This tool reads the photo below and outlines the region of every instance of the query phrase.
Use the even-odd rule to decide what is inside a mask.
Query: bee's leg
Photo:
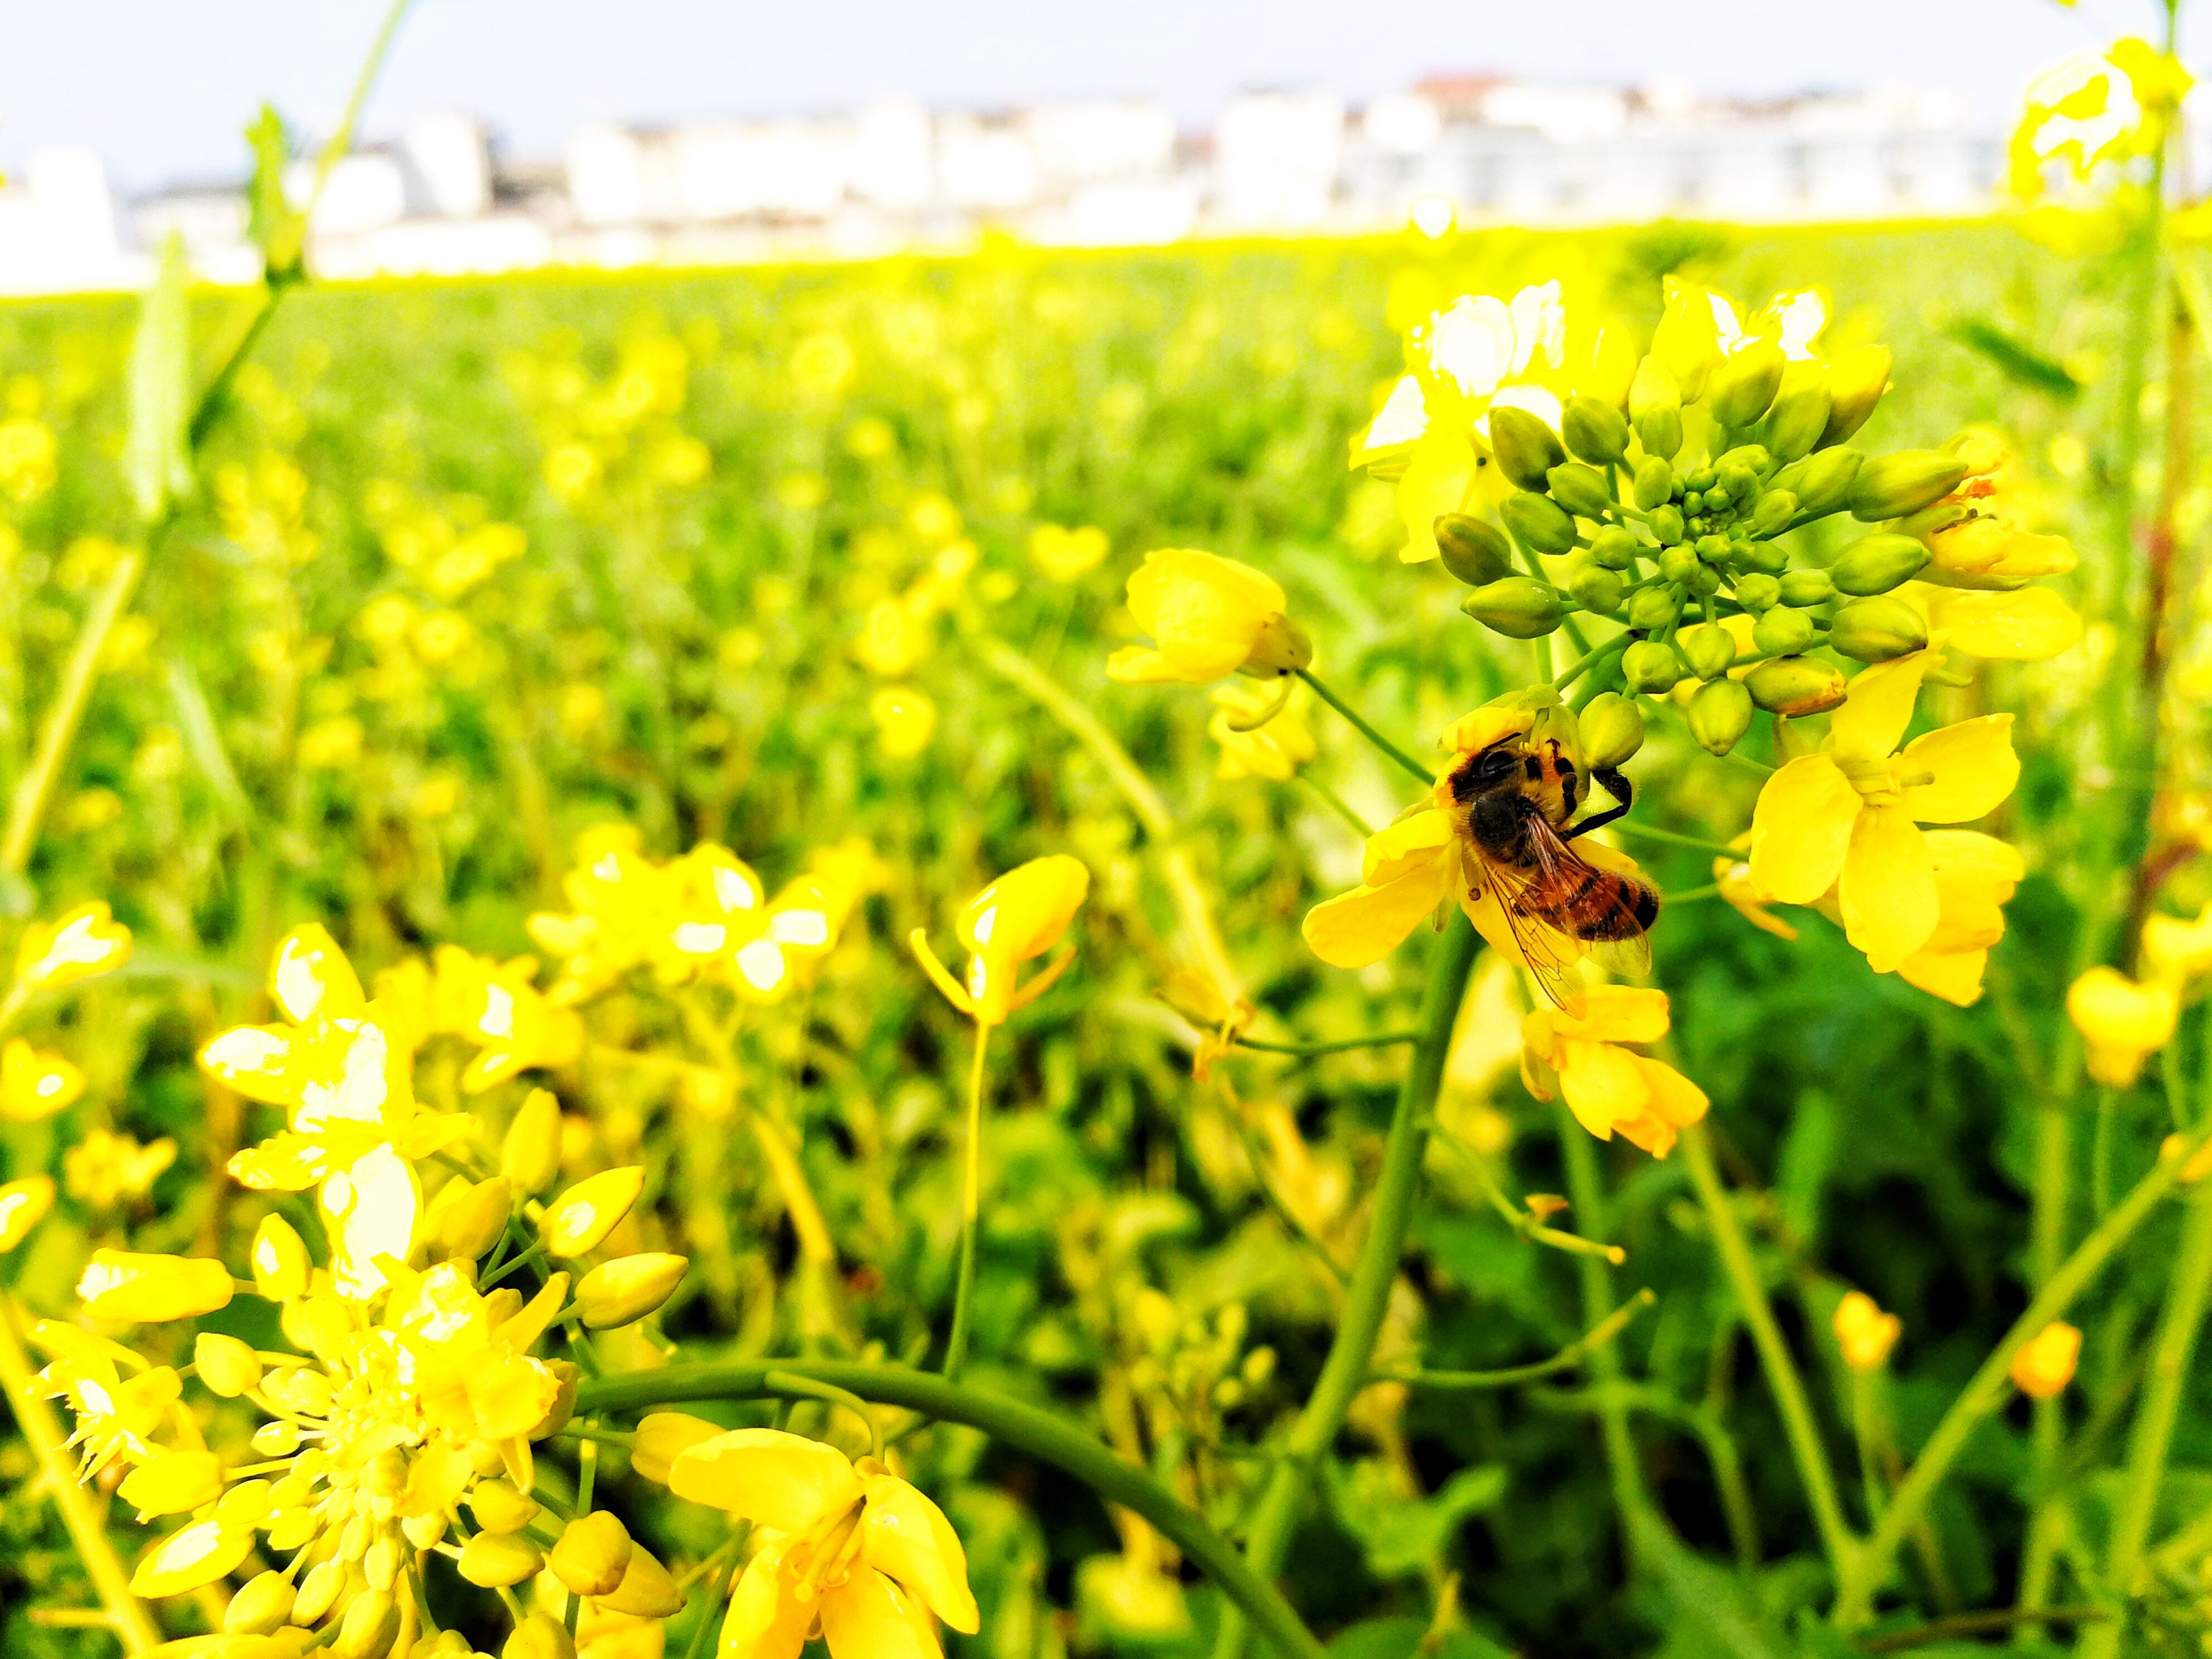
[[[1571,840],[1624,817],[1630,811],[1633,796],[1632,786],[1626,775],[1616,768],[1593,768],[1590,774],[1591,780],[1613,798],[1615,805],[1605,810],[1590,815],[1564,832],[1562,839]]]

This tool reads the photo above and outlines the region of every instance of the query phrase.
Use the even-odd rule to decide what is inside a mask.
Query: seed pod
[[[1823,604],[1834,594],[1834,584],[1829,571],[1815,568],[1790,570],[1781,576],[1779,585],[1781,603],[1797,607],[1808,607]]]
[[[1624,459],[1631,434],[1626,418],[1616,404],[1579,394],[1569,398],[1563,415],[1562,433],[1567,451],[1584,461],[1599,465],[1615,464]]]
[[[1486,522],[1464,514],[1437,514],[1431,527],[1445,570],[1457,580],[1469,586],[1480,586],[1510,574],[1510,545],[1502,531]]]
[[[1683,677],[1683,666],[1673,647],[1659,641],[1645,640],[1630,645],[1623,653],[1622,668],[1625,680],[1631,690],[1639,693],[1656,695],[1671,690]]]
[[[1717,623],[1707,623],[1686,631],[1677,638],[1677,648],[1692,672],[1702,680],[1711,680],[1725,674],[1734,663],[1736,653],[1735,639],[1726,629]]]
[[[1670,585],[1644,586],[1638,590],[1628,601],[1627,621],[1630,629],[1648,632],[1662,629],[1674,623],[1680,616],[1682,605],[1682,595],[1679,589]]]
[[[1681,392],[1673,374],[1656,357],[1647,356],[1638,368],[1630,389],[1629,407],[1632,423],[1646,455],[1671,460],[1682,444]]]
[[[1600,693],[1581,711],[1577,718],[1583,761],[1589,767],[1617,767],[1630,758],[1641,748],[1644,735],[1644,720],[1636,702],[1615,691]]]
[[[1715,417],[1724,428],[1739,428],[1751,426],[1766,414],[1778,388],[1785,362],[1778,344],[1760,337],[1747,343],[1715,368],[1707,387],[1707,402]]]
[[[1525,545],[1539,553],[1553,554],[1564,552],[1574,544],[1577,534],[1573,520],[1561,507],[1547,495],[1522,489],[1508,497],[1499,509],[1507,528]]]
[[[1915,538],[1893,532],[1877,532],[1863,538],[1845,549],[1827,571],[1835,588],[1844,594],[1861,597],[1887,593],[1918,573],[1929,561],[1928,550]]]
[[[619,1518],[607,1510],[595,1510],[568,1523],[546,1560],[556,1578],[574,1595],[596,1597],[611,1593],[623,1581],[633,1551],[630,1537]]]
[[[1754,570],[1736,578],[1735,592],[1738,603],[1747,611],[1758,616],[1771,608],[1779,600],[1781,584],[1774,575]]]
[[[507,1176],[496,1175],[473,1184],[457,1180],[453,1185],[462,1188],[441,1206],[434,1230],[436,1247],[447,1259],[474,1261],[489,1249],[505,1231],[513,1207],[514,1185]],[[447,1193],[441,1190],[440,1199],[447,1200]]]
[[[1751,522],[1753,530],[1760,536],[1770,536],[1778,533],[1796,514],[1799,506],[1796,496],[1787,489],[1769,489],[1760,495],[1753,512]]]
[[[501,1170],[521,1194],[535,1195],[550,1188],[559,1172],[561,1115],[557,1102],[550,1091],[538,1088],[526,1097],[510,1125],[501,1145]]]
[[[1924,647],[1928,641],[1926,623],[1921,614],[1903,601],[1889,596],[1856,599],[1839,609],[1831,621],[1828,643],[1835,651],[1864,663],[1883,662]]]
[[[1784,382],[1766,417],[1762,437],[1777,459],[1787,464],[1813,452],[1825,433],[1832,409],[1832,394],[1826,382],[1816,375],[1796,376],[1785,372]]]
[[[1678,544],[1683,540],[1686,532],[1683,512],[1670,501],[1652,509],[1647,525],[1661,544]]]
[[[583,1323],[591,1329],[608,1328],[629,1324],[657,1310],[678,1287],[689,1266],[688,1258],[677,1255],[648,1252],[623,1256],[601,1264],[585,1274],[576,1285],[575,1300]]]
[[[1544,420],[1529,411],[1510,404],[1492,404],[1488,417],[1490,445],[1498,465],[1509,479],[1523,489],[1541,491],[1547,471],[1566,459],[1559,438]]]
[[[1851,447],[1820,450],[1782,469],[1771,482],[1773,488],[1788,489],[1798,497],[1800,517],[1815,519],[1844,505],[1864,464],[1864,455]]]
[[[1868,461],[1860,470],[1850,492],[1849,505],[1853,516],[1866,522],[1898,518],[1925,507],[1948,494],[1966,476],[1966,462],[1939,450],[1899,451]]]
[[[1727,755],[1747,732],[1754,710],[1752,696],[1742,683],[1724,678],[1709,680],[1692,695],[1687,711],[1687,722],[1693,736],[1705,749],[1717,756]]]
[[[1606,477],[1595,468],[1574,460],[1552,467],[1546,476],[1553,498],[1575,515],[1594,519],[1601,517],[1615,505]]]
[[[581,1255],[597,1248],[627,1215],[641,1192],[645,1173],[643,1166],[624,1166],[593,1176],[568,1188],[547,1206],[539,1224],[540,1238],[549,1255],[563,1258]]]
[[[268,1636],[289,1622],[295,1603],[295,1591],[289,1577],[271,1569],[258,1575],[233,1595],[222,1617],[222,1630],[228,1633]]]
[[[1668,459],[1657,455],[1646,455],[1637,465],[1633,477],[1632,497],[1637,507],[1648,511],[1667,503],[1672,499],[1674,485],[1674,471]]]
[[[472,1584],[487,1589],[510,1587],[534,1577],[543,1568],[543,1559],[536,1545],[522,1534],[479,1532],[466,1541],[457,1565],[460,1576]]]
[[[1493,630],[1511,638],[1528,639],[1546,635],[1556,630],[1565,608],[1558,589],[1527,576],[1509,576],[1475,589],[1464,598],[1461,607],[1467,614]]]
[[[1781,656],[1754,666],[1743,682],[1756,706],[1774,714],[1794,716],[1820,713],[1842,704],[1847,690],[1842,671],[1832,664],[1801,656]]]
[[[195,1339],[193,1365],[197,1374],[210,1391],[223,1398],[236,1398],[259,1386],[263,1367],[253,1348],[236,1338],[213,1333],[200,1333]]]
[[[1591,537],[1589,553],[1592,559],[1608,570],[1624,572],[1631,568],[1644,547],[1632,532],[1620,526],[1606,526]]]
[[[532,1612],[518,1623],[501,1649],[501,1659],[576,1659],[575,1644],[562,1622],[543,1612]]]
[[[1819,448],[1839,443],[1853,435],[1870,416],[1887,386],[1893,356],[1887,347],[1869,344],[1839,354],[1830,362],[1826,377],[1832,407],[1818,442]]]
[[[633,1545],[623,1578],[615,1590],[599,1598],[602,1608],[641,1618],[666,1619],[682,1609],[685,1600],[665,1566],[643,1546]]]
[[[1808,649],[1816,641],[1816,628],[1812,617],[1802,611],[1778,606],[1759,617],[1753,626],[1753,641],[1757,650],[1775,656],[1790,656]]]
[[[468,1500],[471,1513],[483,1532],[498,1534],[518,1534],[528,1524],[538,1508],[534,1498],[520,1492],[503,1478],[478,1481],[471,1490]]]

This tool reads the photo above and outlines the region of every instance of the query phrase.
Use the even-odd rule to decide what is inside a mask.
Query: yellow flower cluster
[[[2197,982],[2212,975],[2212,904],[2208,904],[2193,921],[2158,913],[2146,919],[2140,938],[2142,960],[2148,972],[2135,980],[2106,965],[2090,968],[2069,988],[2068,1015],[2084,1041],[2087,1069],[2093,1079],[2112,1088],[2132,1087],[2148,1059],[2173,1039],[2183,1005]]]
[[[702,441],[684,431],[678,419],[687,400],[692,353],[684,341],[662,331],[636,333],[623,343],[613,373],[597,384],[572,360],[516,355],[504,364],[507,380],[532,416],[545,449],[541,474],[555,498],[574,511],[595,511],[606,504],[611,489],[627,496],[702,483],[714,470],[711,453]]]

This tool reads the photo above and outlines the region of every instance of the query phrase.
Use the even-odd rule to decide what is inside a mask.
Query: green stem
[[[1655,828],[1624,818],[1611,826],[1615,831],[1639,838],[1709,853],[1737,860],[1744,856],[1742,852],[1715,841]]]
[[[980,1211],[982,1095],[989,1026],[978,1019],[967,1108],[962,1230],[953,1317],[942,1371],[948,1381],[957,1381],[964,1364],[969,1343]]]
[[[2154,1519],[2185,1383],[2212,1286],[2212,1193],[2201,1188],[2191,1195],[2179,1249],[2153,1351],[2148,1382],[2133,1426],[2122,1497],[2109,1548],[2106,1580],[2113,1595],[2130,1597]],[[2083,1659],[2118,1659],[2123,1626],[2117,1620],[2090,1632],[2083,1649]]]
[[[1457,1016],[1479,947],[1479,938],[1463,914],[1455,909],[1432,951],[1419,1021],[1421,1036],[1399,1091],[1375,1188],[1372,1215],[1331,1346],[1316,1382],[1289,1435],[1249,1520],[1244,1558],[1259,1577],[1272,1580],[1280,1567],[1308,1482],[1320,1460],[1332,1446],[1353,1401],[1365,1385],[1414,1206],[1427,1132]],[[1248,1626],[1242,1609],[1225,1610],[1214,1649],[1216,1659],[1234,1659],[1244,1650]]]
[[[1367,1048],[1419,1042],[1423,1034],[1416,1030],[1379,1034],[1365,1037],[1310,1043],[1282,1043],[1239,1037],[1235,1046],[1239,1048],[1295,1056],[1316,1056]]]
[[[1597,666],[1602,659],[1623,653],[1632,641],[1631,636],[1624,635],[1593,647],[1559,673],[1551,682],[1555,690],[1563,690],[1588,672]]]
[[[705,1401],[789,1397],[770,1376],[828,1384],[878,1404],[908,1409],[934,1419],[975,1427],[1008,1448],[1051,1464],[1091,1488],[1107,1502],[1126,1508],[1146,1522],[1216,1582],[1235,1606],[1290,1659],[1324,1659],[1324,1650],[1282,1597],[1204,1517],[1094,1437],[1070,1425],[1061,1414],[904,1366],[808,1358],[782,1358],[750,1364],[680,1365],[585,1382],[579,1389],[578,1410],[600,1413]]]
[[[2006,1398],[2009,1366],[2020,1349],[2063,1312],[2176,1183],[2186,1162],[2212,1135],[2212,1128],[2201,1128],[2156,1164],[2053,1273],[1947,1410],[1894,1494],[1887,1510],[1863,1546],[1841,1591],[1832,1620],[1846,1632],[1861,1627],[1871,1618],[1875,1596],[1900,1543],[1978,1425]]]
[[[1783,1421],[1786,1437],[1832,1570],[1839,1584],[1848,1581],[1858,1545],[1844,1517],[1826,1450],[1800,1376],[1759,1276],[1757,1267],[1713,1162],[1710,1139],[1702,1124],[1692,1124],[1681,1133],[1686,1164],[1715,1239],[1717,1253],[1737,1297]]]
[[[1364,839],[1371,836],[1374,831],[1352,806],[1338,793],[1311,774],[1310,769],[1302,768],[1295,775],[1297,781],[1318,799],[1347,826]]]
[[[841,1407],[861,1420],[871,1440],[871,1455],[880,1461],[884,1449],[883,1437],[873,1413],[868,1409],[866,1402],[849,1390],[778,1370],[767,1373],[764,1381],[770,1387],[788,1397],[811,1399]]]
[[[1480,1389],[1509,1387],[1548,1376],[1581,1365],[1586,1358],[1612,1342],[1643,1310],[1656,1304],[1656,1293],[1644,1288],[1579,1338],[1546,1359],[1518,1366],[1486,1370],[1423,1370],[1375,1372],[1370,1382],[1401,1383],[1417,1388],[1447,1390]]]
[[[1300,670],[1298,674],[1321,698],[1358,730],[1382,753],[1425,785],[1433,781],[1434,769],[1424,766],[1385,737],[1355,708],[1343,700],[1309,671]]]

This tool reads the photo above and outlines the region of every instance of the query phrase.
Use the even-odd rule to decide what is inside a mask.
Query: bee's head
[[[1522,769],[1526,751],[1525,740],[1515,735],[1465,757],[1448,775],[1438,792],[1440,800],[1447,792],[1452,800],[1462,805],[1495,789],[1517,775]]]

